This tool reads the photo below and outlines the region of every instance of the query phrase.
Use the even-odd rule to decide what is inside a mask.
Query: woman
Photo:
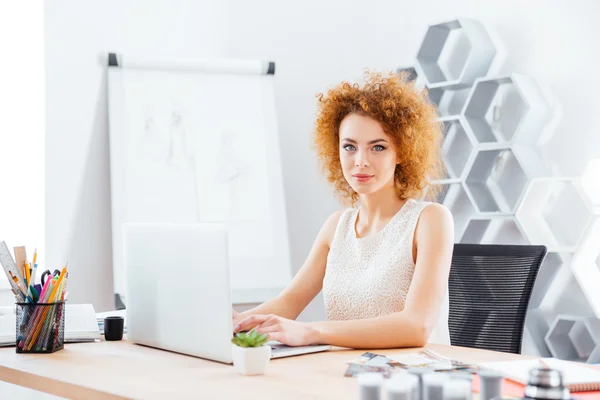
[[[429,342],[450,344],[448,329],[448,279],[454,240],[452,215],[444,206],[419,200],[428,181],[441,176],[440,144],[442,130],[433,105],[403,77],[367,72],[364,87],[343,82],[319,97],[315,144],[325,172],[341,200],[357,207],[335,212],[325,221],[305,262],[289,286],[277,297],[241,314],[233,312],[234,333],[255,328],[258,332],[268,334],[270,338],[292,346],[324,344],[355,348],[386,348],[422,346]],[[322,289],[328,320],[321,322],[299,322],[294,320]]]

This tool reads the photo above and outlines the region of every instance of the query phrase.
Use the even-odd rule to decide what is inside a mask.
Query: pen
[[[41,291],[40,295],[40,299],[43,299],[50,283],[53,280],[51,279],[47,279]]]
[[[46,291],[42,300],[43,303],[47,303],[49,302],[50,294],[51,294],[56,283],[57,282],[53,279],[50,279],[47,281],[48,287]]]
[[[36,273],[37,269],[37,247],[34,251],[33,262],[32,260],[33,268],[32,275],[30,284],[35,284]]]
[[[32,280],[31,284],[35,284],[37,269],[38,265],[36,262],[33,266],[33,268],[31,276],[31,280]]]

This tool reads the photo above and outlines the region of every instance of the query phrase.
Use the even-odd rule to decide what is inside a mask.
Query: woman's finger
[[[277,341],[283,344],[287,344],[284,341],[284,336],[283,332],[279,331],[280,332],[272,332],[267,334],[269,338],[270,341]]]
[[[251,329],[256,326],[261,324],[271,318],[271,315],[251,315],[238,323],[234,328],[234,333],[236,333],[245,330]]]
[[[262,328],[276,324],[280,323],[279,322],[279,318],[277,316],[273,315],[270,318],[263,322],[259,325],[255,327],[257,329]]]
[[[266,326],[266,327],[261,325],[255,329],[257,332],[261,334],[270,333],[281,331],[281,326],[278,324],[271,324],[273,325]]]

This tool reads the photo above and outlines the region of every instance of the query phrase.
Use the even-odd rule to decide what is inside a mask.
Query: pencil
[[[62,282],[63,279],[66,272],[66,265],[62,270],[59,276],[58,282],[57,283],[54,287],[49,297],[50,300],[54,299],[58,288]],[[33,338],[28,347],[27,346],[27,350],[30,350],[33,345],[33,343],[37,338],[40,332],[41,327],[42,323],[38,323],[38,325],[35,330],[33,334]],[[45,309],[43,313],[42,314],[42,321],[44,321],[48,313],[48,309]]]
[[[42,316],[43,306],[36,306],[34,312],[28,320],[26,324],[23,341],[22,342],[22,346],[25,351],[31,341],[34,330],[40,320],[41,316]]]
[[[36,306],[34,314],[30,320],[28,326],[26,330],[24,344],[24,349],[27,350],[32,341],[36,341],[34,336],[36,329],[40,327],[44,320],[45,316],[43,311],[47,311],[46,306]],[[46,282],[48,285],[48,289],[44,298],[38,302],[47,303],[48,295],[55,283],[55,279],[50,279]]]
[[[25,263],[25,278],[26,276],[25,282],[27,286],[29,286],[31,277],[30,274],[29,265],[26,261]]]
[[[31,297],[29,287],[31,284],[31,275],[29,265],[30,264],[26,262],[25,264],[26,276],[26,280],[27,296],[30,297]]]
[[[36,348],[38,350],[46,350],[48,346],[47,345],[50,334],[54,329],[55,318],[58,312],[56,305],[46,306],[51,308],[50,309],[41,333],[38,339],[38,342]]]

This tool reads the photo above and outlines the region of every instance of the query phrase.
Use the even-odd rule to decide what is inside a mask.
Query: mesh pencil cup
[[[51,353],[63,349],[64,343],[65,301],[50,303],[16,303],[16,353]]]

